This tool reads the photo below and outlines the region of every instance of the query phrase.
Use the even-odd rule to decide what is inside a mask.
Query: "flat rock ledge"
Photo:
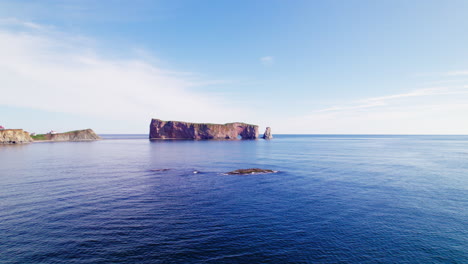
[[[240,169],[225,173],[227,175],[240,175],[257,174],[275,173],[279,171],[276,171],[268,169],[252,168],[248,169]]]

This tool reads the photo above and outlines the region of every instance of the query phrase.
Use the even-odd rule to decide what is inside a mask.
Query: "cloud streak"
[[[289,127],[301,128],[295,131],[296,133],[369,134],[468,134],[468,122],[459,122],[465,120],[468,113],[468,86],[462,85],[449,87],[437,87],[425,89],[417,89],[409,92],[378,97],[371,97],[313,111],[306,115],[289,119],[288,123]]]
[[[261,57],[260,60],[261,63],[266,66],[273,65],[274,63],[274,57],[270,56],[263,56],[265,57]]]
[[[388,106],[393,101],[397,101],[401,99],[413,98],[434,96],[457,95],[468,95],[468,90],[466,85],[461,87],[454,87],[450,88],[446,87],[440,87],[423,89],[419,89],[405,93],[376,97],[367,98],[348,103],[348,104],[321,109],[314,111],[318,113],[323,112],[341,111],[359,109],[379,107]]]
[[[450,76],[467,76],[468,74],[468,70],[459,70],[461,71],[456,71],[446,72],[445,75]]]

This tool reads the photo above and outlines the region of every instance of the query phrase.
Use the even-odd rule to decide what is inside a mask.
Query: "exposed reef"
[[[0,144],[11,144],[28,143],[33,141],[33,140],[28,132],[24,131],[22,130],[24,129],[3,129],[5,130],[0,130]]]
[[[79,130],[62,133],[50,134],[42,134],[34,136],[32,137],[36,141],[52,141],[56,142],[65,141],[89,141],[100,140],[101,138],[91,129],[85,129],[83,130]]]
[[[263,138],[264,139],[272,139],[273,137],[271,132],[271,128],[269,127],[267,127],[264,133]]]
[[[149,139],[193,139],[197,140],[202,139],[237,139],[239,135],[243,139],[258,139],[258,126],[249,124],[236,122],[236,123],[219,124],[199,123],[194,123],[175,121],[163,121],[159,119],[151,119]]]
[[[240,169],[225,173],[228,175],[239,175],[256,174],[275,173],[278,172],[273,170],[268,169],[252,168],[248,169]]]
[[[154,172],[165,172],[170,170],[172,169],[165,168],[163,169],[152,169],[149,171]]]

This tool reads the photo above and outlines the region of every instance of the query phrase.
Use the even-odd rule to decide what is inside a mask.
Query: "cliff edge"
[[[0,144],[9,144],[28,143],[33,141],[33,140],[28,132],[24,131],[22,130],[24,129],[3,129],[5,130],[0,130]]]
[[[150,125],[150,131],[149,138],[152,139],[237,139],[239,135],[243,139],[258,139],[258,126],[239,122],[223,124],[197,123],[193,123],[177,121],[165,121],[158,119],[152,119]]]
[[[62,133],[50,134],[43,134],[35,136],[32,138],[36,141],[87,141],[100,140],[101,138],[91,129],[86,129],[82,130],[79,130]]]

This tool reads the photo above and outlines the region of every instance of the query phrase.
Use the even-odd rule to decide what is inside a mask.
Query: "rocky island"
[[[51,141],[55,142],[68,141],[90,141],[102,139],[91,129],[85,129],[83,130],[79,130],[62,133],[57,133],[39,134],[31,137],[36,141]]]
[[[4,130],[0,130],[0,144],[9,144],[28,143],[33,141],[33,140],[28,132],[27,132],[22,129],[2,129]]]
[[[197,123],[193,123],[177,121],[165,121],[158,119],[152,119],[150,125],[150,130],[149,139],[193,139],[197,140],[202,139],[238,139],[238,135],[243,139],[258,139],[258,126],[239,122],[223,124]]]

